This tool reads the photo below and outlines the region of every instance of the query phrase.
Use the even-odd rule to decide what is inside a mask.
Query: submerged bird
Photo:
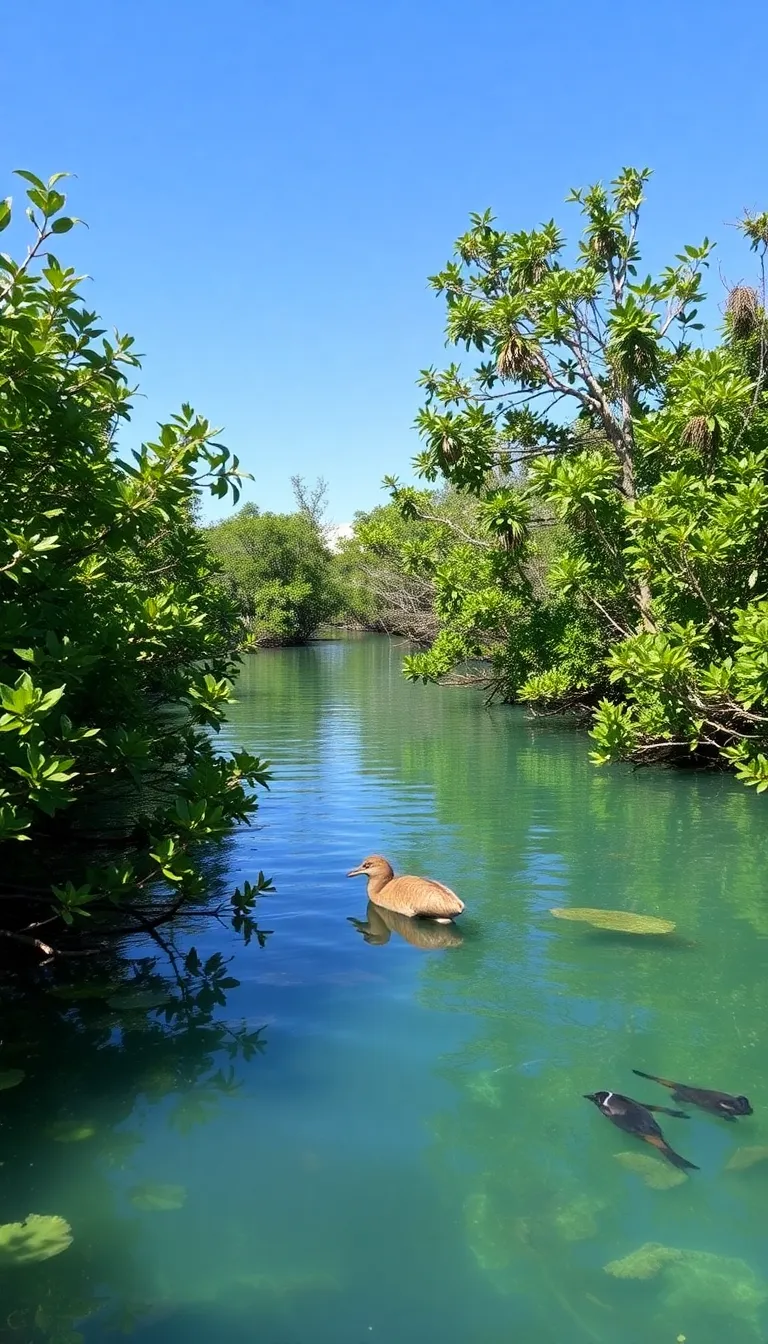
[[[634,1135],[654,1147],[673,1165],[681,1169],[699,1170],[698,1168],[678,1154],[668,1145],[659,1126],[649,1112],[653,1111],[679,1118],[689,1118],[684,1112],[673,1110],[665,1107],[644,1105],[622,1095],[612,1092],[601,1091],[593,1094],[585,1094],[585,1098],[593,1102],[604,1115],[623,1131]]]
[[[369,900],[378,906],[411,917],[425,917],[447,922],[459,915],[464,909],[464,904],[451,889],[434,880],[408,875],[396,877],[389,862],[381,855],[370,855],[360,865],[349,872],[347,876],[363,875],[367,876],[367,893]]]
[[[349,916],[349,921],[362,936],[366,943],[377,946],[387,944],[393,932],[398,934],[407,942],[424,950],[438,950],[462,945],[463,937],[452,921],[445,922],[434,919],[418,920],[379,906],[369,900],[365,922]]]
[[[747,1097],[743,1096],[735,1096],[722,1092],[685,1085],[633,1069],[633,1073],[642,1078],[657,1082],[672,1091],[674,1100],[694,1105],[729,1121],[733,1121],[738,1116],[747,1116],[753,1114],[753,1109]]]

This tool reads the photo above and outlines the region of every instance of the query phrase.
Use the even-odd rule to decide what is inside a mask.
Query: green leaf
[[[37,189],[45,191],[47,186],[39,177],[27,170],[13,169],[15,175],[20,177],[32,184]]]
[[[116,1011],[148,1011],[167,1005],[170,1001],[170,995],[161,990],[138,990],[124,992],[111,996],[107,1001],[109,1007]]]
[[[62,1218],[54,1215],[29,1214],[23,1222],[0,1224],[0,1269],[42,1262],[62,1253],[71,1245],[73,1239],[71,1226]]]
[[[129,1192],[130,1202],[139,1209],[151,1211],[172,1211],[182,1208],[186,1200],[186,1188],[181,1185],[145,1183],[134,1187]]]
[[[674,922],[653,916],[647,916],[629,912],[576,907],[552,909],[550,913],[559,919],[588,923],[599,929],[641,935],[658,935],[672,933],[676,927]]]
[[[19,1085],[24,1079],[26,1075],[23,1069],[16,1068],[3,1071],[0,1071],[0,1091],[11,1089]]]

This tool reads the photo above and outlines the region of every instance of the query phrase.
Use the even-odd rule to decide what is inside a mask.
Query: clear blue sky
[[[577,2],[521,5],[513,0],[217,0],[135,0],[121,4],[90,0],[7,5],[3,18],[3,195],[12,189],[10,169],[73,170],[70,206],[91,225],[57,249],[93,277],[93,302],[109,324],[134,334],[146,358],[133,426],[138,438],[185,399],[226,428],[225,438],[255,477],[245,494],[267,508],[289,506],[291,472],[328,477],[335,522],[379,501],[384,472],[406,473],[418,443],[412,427],[419,367],[444,359],[441,308],[425,281],[446,260],[470,210],[492,206],[507,227],[527,227],[553,215],[568,218],[561,201],[570,186],[612,176],[623,164],[651,165],[655,170],[646,222],[646,254],[653,265],[707,233],[720,243],[711,287],[719,292],[718,263],[730,282],[750,273],[750,258],[730,224],[745,206],[768,207],[764,74],[768,11],[764,4],[649,0],[643,5]]]

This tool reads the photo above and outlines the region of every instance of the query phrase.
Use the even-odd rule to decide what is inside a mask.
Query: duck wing
[[[410,895],[414,913],[426,917],[453,917],[463,912],[464,904],[454,891],[443,884],[431,879],[408,877],[401,880],[413,885]]]

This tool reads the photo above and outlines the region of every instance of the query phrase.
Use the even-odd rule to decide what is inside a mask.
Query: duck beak
[[[350,877],[363,874],[364,870],[361,865],[347,872],[347,877]]]

